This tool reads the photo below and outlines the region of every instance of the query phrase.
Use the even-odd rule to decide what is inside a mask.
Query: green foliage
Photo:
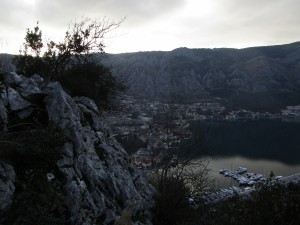
[[[31,49],[36,56],[39,56],[41,52],[42,46],[43,48],[42,36],[42,32],[39,28],[38,26],[38,22],[37,21],[37,25],[32,31],[27,28],[26,36],[25,39],[24,50],[24,54],[27,55],[29,49],[27,48],[31,48]]]
[[[90,98],[94,100],[98,106],[105,108],[109,108],[111,104],[116,93],[121,90],[124,90],[125,87],[113,76],[110,69],[100,64],[90,63],[82,64],[75,65],[66,71],[64,75],[59,80],[62,85],[67,92],[72,96],[85,96]]]
[[[156,204],[153,213],[154,218],[153,219],[154,224],[157,225],[181,224],[184,222],[189,220],[190,212],[192,208],[188,203],[187,199],[188,195],[188,190],[184,184],[184,183],[177,179],[167,178],[165,181],[166,191],[161,192],[156,198]]]
[[[58,179],[50,183],[46,179],[45,173],[35,171],[31,173],[27,170],[27,174],[20,176],[19,174],[15,184],[16,188],[12,205],[0,218],[0,224],[7,225],[16,225],[20,224],[25,225],[51,225],[55,224],[58,225],[62,225],[66,224],[67,214],[66,207],[64,206],[63,199],[62,189],[63,183]]]
[[[250,198],[245,199],[237,197],[225,202],[222,206],[218,208],[215,214],[211,215],[212,224],[233,225],[266,225],[264,224],[275,225],[279,224],[284,225],[293,225],[300,224],[300,185],[291,183],[287,187],[281,184],[276,184],[269,186],[265,185],[260,187],[258,191],[254,192]]]
[[[123,91],[124,87],[112,74],[110,70],[98,62],[94,53],[104,53],[104,41],[105,35],[118,27],[122,21],[116,23],[105,20],[101,22],[87,18],[79,22],[73,23],[65,34],[64,41],[56,43],[50,40],[45,46],[42,41],[42,32],[38,25],[33,30],[27,29],[24,46],[19,55],[15,57],[13,61],[16,67],[16,72],[25,76],[30,76],[36,73],[40,75],[47,80],[61,81],[71,94],[76,95],[78,94],[92,98],[102,106],[106,106],[110,105],[111,96],[115,95],[119,91]],[[44,52],[42,56],[40,54]]]
[[[45,127],[39,126],[32,124],[25,123],[23,124],[19,124],[19,126],[15,126],[6,133],[1,133],[0,138],[1,147],[0,150],[0,157],[9,161],[14,165],[17,170],[20,166],[20,173],[25,169],[41,169],[49,171],[55,169],[55,163],[59,157],[60,151],[64,141],[63,135],[57,128],[51,127]]]
[[[30,76],[34,74],[40,74],[44,76],[42,77],[47,77],[48,75],[48,68],[46,62],[41,59],[40,57],[36,57],[29,55],[19,55],[14,57],[13,62],[16,67],[16,70],[18,74],[21,74],[26,76]]]
[[[7,54],[1,54],[0,52],[0,73],[2,69],[3,70],[13,70],[12,61],[11,55]]]
[[[9,209],[1,214],[0,219],[0,224],[7,225],[17,224],[40,225],[54,224],[61,225],[66,224],[66,219],[67,215],[66,208],[63,201],[63,194],[62,189],[64,180],[60,175],[56,163],[60,156],[63,144],[65,140],[64,136],[61,131],[54,126],[45,127],[40,125],[25,122],[9,126],[8,132],[1,132],[0,137],[0,159],[8,162],[13,165],[16,173],[15,190],[13,202]],[[51,183],[47,179],[47,173],[50,172],[55,175],[55,179]]]
[[[45,62],[40,56],[43,46],[44,46],[42,40],[42,32],[39,27],[37,21],[37,25],[31,31],[28,27],[27,29],[25,38],[25,42],[23,44],[23,49],[20,49],[20,55],[16,56],[13,60],[14,63],[16,67],[17,72],[23,75],[28,76],[32,75],[36,73],[43,73],[46,68],[47,67]]]

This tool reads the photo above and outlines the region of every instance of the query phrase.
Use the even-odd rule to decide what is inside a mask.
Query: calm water
[[[254,159],[245,158],[240,156],[234,156],[232,157],[217,157],[209,158],[210,161],[209,166],[210,171],[211,169],[211,173],[216,179],[217,185],[221,187],[225,186],[239,185],[232,179],[219,174],[219,169],[224,168],[232,170],[235,170],[237,167],[242,166],[247,168],[249,172],[259,173],[263,175],[268,178],[272,170],[275,176],[286,176],[291,175],[296,173],[300,173],[300,164],[296,164],[290,165],[283,163],[279,161],[272,160]]]
[[[279,120],[263,120],[249,121],[197,121],[192,124],[193,137],[191,143],[187,146],[187,151],[197,150],[197,157],[204,155],[211,155],[209,167],[214,175],[218,178],[221,186],[225,183],[225,186],[234,184],[231,179],[218,175],[219,169],[223,168],[235,170],[239,166],[247,167],[249,172],[253,172],[260,173],[268,177],[272,170],[276,177],[279,175],[285,176],[300,172],[300,123],[296,122],[286,122]]]

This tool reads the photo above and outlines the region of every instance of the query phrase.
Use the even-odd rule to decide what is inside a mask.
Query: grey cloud
[[[300,2],[297,0],[263,0],[265,1],[257,0],[246,1],[234,0],[223,0],[221,3],[220,21],[213,25],[213,29],[216,29],[226,37],[226,36],[240,42],[248,40],[248,42],[255,40],[263,40],[267,43],[283,43],[282,40],[291,40],[289,39],[297,40],[297,35],[295,32],[295,27],[297,27],[300,22]],[[298,30],[298,39],[300,34]]]
[[[273,8],[278,2],[282,2],[282,0],[263,0],[265,1],[257,0],[246,1],[236,0],[220,0],[219,3],[221,7],[220,8],[224,11],[226,11],[232,13],[243,13],[245,17],[246,16],[250,16],[253,13],[263,10],[266,8],[271,7]],[[290,0],[286,0],[288,1]]]
[[[1,35],[9,38],[16,37],[16,35],[23,37],[27,27],[31,28],[35,25],[36,21],[40,21],[40,26],[47,38],[53,39],[59,35],[62,37],[58,38],[59,41],[63,36],[69,24],[75,20],[79,20],[83,17],[89,17],[101,19],[106,16],[108,20],[118,21],[126,17],[127,18],[121,27],[127,31],[131,29],[141,28],[158,20],[162,16],[167,15],[183,6],[187,0],[51,0],[47,1],[43,0],[36,0],[34,4],[27,4],[22,0],[1,0],[0,15],[0,27]],[[53,31],[53,33],[49,33],[48,30]]]
[[[137,0],[92,0],[88,1],[80,0],[53,0],[51,1],[40,1],[38,4],[39,11],[38,13],[41,18],[45,20],[49,20],[53,22],[66,20],[66,18],[72,19],[87,15],[101,18],[105,16],[109,18],[118,19],[126,17],[131,18],[131,23],[140,23],[148,21],[172,11],[175,9],[180,8],[187,0],[143,0],[145,1]]]
[[[4,32],[8,30],[16,30],[26,22],[28,15],[33,14],[33,8],[28,5],[22,5],[20,0],[18,1],[5,0],[1,0],[0,15],[0,26],[1,32]]]
[[[234,0],[222,0],[221,3],[221,13],[226,19],[230,21],[240,23],[251,24],[258,26],[266,25],[266,24],[283,21],[286,23],[287,21],[297,19],[295,20],[299,20],[300,16],[299,17],[300,2],[297,0],[263,0],[265,1],[257,0],[246,1]],[[286,24],[287,26],[290,24]]]
[[[300,21],[300,0],[254,0],[248,1],[244,0],[216,0],[217,4],[212,13],[207,19],[197,16],[189,16],[180,20],[175,23],[179,26],[174,36],[180,36],[180,40],[188,40],[186,45],[192,47],[206,47],[247,46],[259,45],[280,44],[299,41],[300,33],[299,27]]]
[[[36,0],[35,5],[26,5],[23,0],[1,0],[0,15],[0,29],[2,37],[8,37],[9,42],[10,32],[23,37],[26,28],[34,26],[36,21],[40,21],[41,27],[48,34],[46,28],[54,32],[48,37],[52,39],[52,35],[63,35],[66,30],[69,23],[75,20],[79,20],[83,17],[102,18],[106,16],[107,19],[117,21],[127,16],[127,18],[120,28],[121,32],[136,33],[147,36],[155,35],[158,39],[156,48],[164,49],[164,46],[171,46],[169,39],[174,39],[174,48],[179,46],[200,47],[204,47],[210,43],[210,47],[234,45],[234,43],[255,43],[262,42],[266,44],[284,43],[299,40],[300,34],[299,24],[300,24],[300,0],[47,0]],[[188,2],[199,7],[199,12],[193,9],[191,13],[184,11],[188,9]],[[213,1],[215,8],[208,9],[207,14],[204,8],[207,3]],[[125,44],[119,44],[119,46],[127,45],[128,39]],[[162,41],[167,39],[167,43]]]

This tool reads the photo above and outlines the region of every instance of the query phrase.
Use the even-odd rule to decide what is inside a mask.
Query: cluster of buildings
[[[213,119],[235,120],[238,119],[265,119],[290,118],[295,118],[300,117],[300,105],[294,106],[288,106],[284,109],[277,113],[263,112],[254,112],[249,110],[241,109],[233,111],[229,111],[220,103],[220,99],[207,100],[208,102],[195,103],[191,104],[175,104],[164,103],[157,101],[151,102],[147,100],[136,99],[131,96],[124,96],[121,100],[122,110],[122,114],[132,118],[143,120],[150,122],[157,114],[168,111],[174,111],[178,117],[184,120]]]
[[[192,120],[226,120],[251,119],[259,119],[300,118],[300,105],[296,106],[290,106],[278,113],[260,112],[253,112],[248,110],[242,109],[234,111],[229,111],[218,102],[205,102],[190,104],[169,104],[156,101],[152,102],[145,100],[136,99],[130,96],[123,96],[120,106],[120,110],[106,118],[116,135],[121,136],[135,135],[149,147],[144,148],[140,148],[133,154],[131,159],[133,164],[142,167],[150,167],[155,163],[159,163],[166,156],[165,152],[172,146],[176,145],[183,139],[190,137],[189,122]]]
[[[282,110],[281,113],[282,116],[285,117],[293,118],[300,117],[300,105],[296,105],[298,106],[287,106],[286,109]]]
[[[150,150],[146,148],[139,148],[136,153],[132,154],[131,159],[131,163],[136,166],[142,168],[148,168],[152,167],[152,165],[154,161],[154,155],[153,151]]]
[[[171,152],[166,149],[160,148],[156,146],[151,146],[149,145],[145,148],[139,148],[135,153],[131,155],[131,163],[137,167],[140,168],[152,168],[163,163],[170,163],[171,166],[176,164],[178,160],[176,156],[176,155],[171,154]]]

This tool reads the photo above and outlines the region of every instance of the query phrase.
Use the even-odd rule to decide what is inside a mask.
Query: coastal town
[[[144,99],[136,99],[131,96],[123,96],[120,101],[119,108],[120,109],[105,117],[105,121],[110,125],[115,136],[122,144],[126,146],[126,141],[131,140],[132,143],[138,140],[139,143],[135,145],[130,144],[127,149],[131,155],[131,160],[132,164],[140,168],[150,168],[155,164],[160,163],[166,156],[173,157],[173,153],[170,149],[179,144],[183,140],[192,137],[189,128],[191,121],[200,120],[221,120],[228,121],[245,120],[274,119],[300,121],[300,106],[288,106],[277,113],[263,112],[253,112],[248,110],[242,109],[231,111],[227,110],[219,101],[219,99],[213,99],[191,104],[164,103],[157,101],[150,102]]]
[[[288,106],[278,112],[256,111],[252,111],[244,109],[233,110],[231,111],[229,110],[221,103],[220,98],[202,100],[201,102],[189,104],[169,103],[171,102],[166,103],[158,101],[151,101],[144,99],[137,99],[131,96],[124,95],[120,100],[120,110],[115,111],[115,114],[121,115],[125,117],[138,118],[142,120],[150,120],[156,115],[160,113],[171,109],[184,119],[189,120],[197,120],[201,119],[205,120],[214,119],[226,120],[249,119],[283,119],[287,118],[292,119],[300,119],[300,105],[292,106]]]

